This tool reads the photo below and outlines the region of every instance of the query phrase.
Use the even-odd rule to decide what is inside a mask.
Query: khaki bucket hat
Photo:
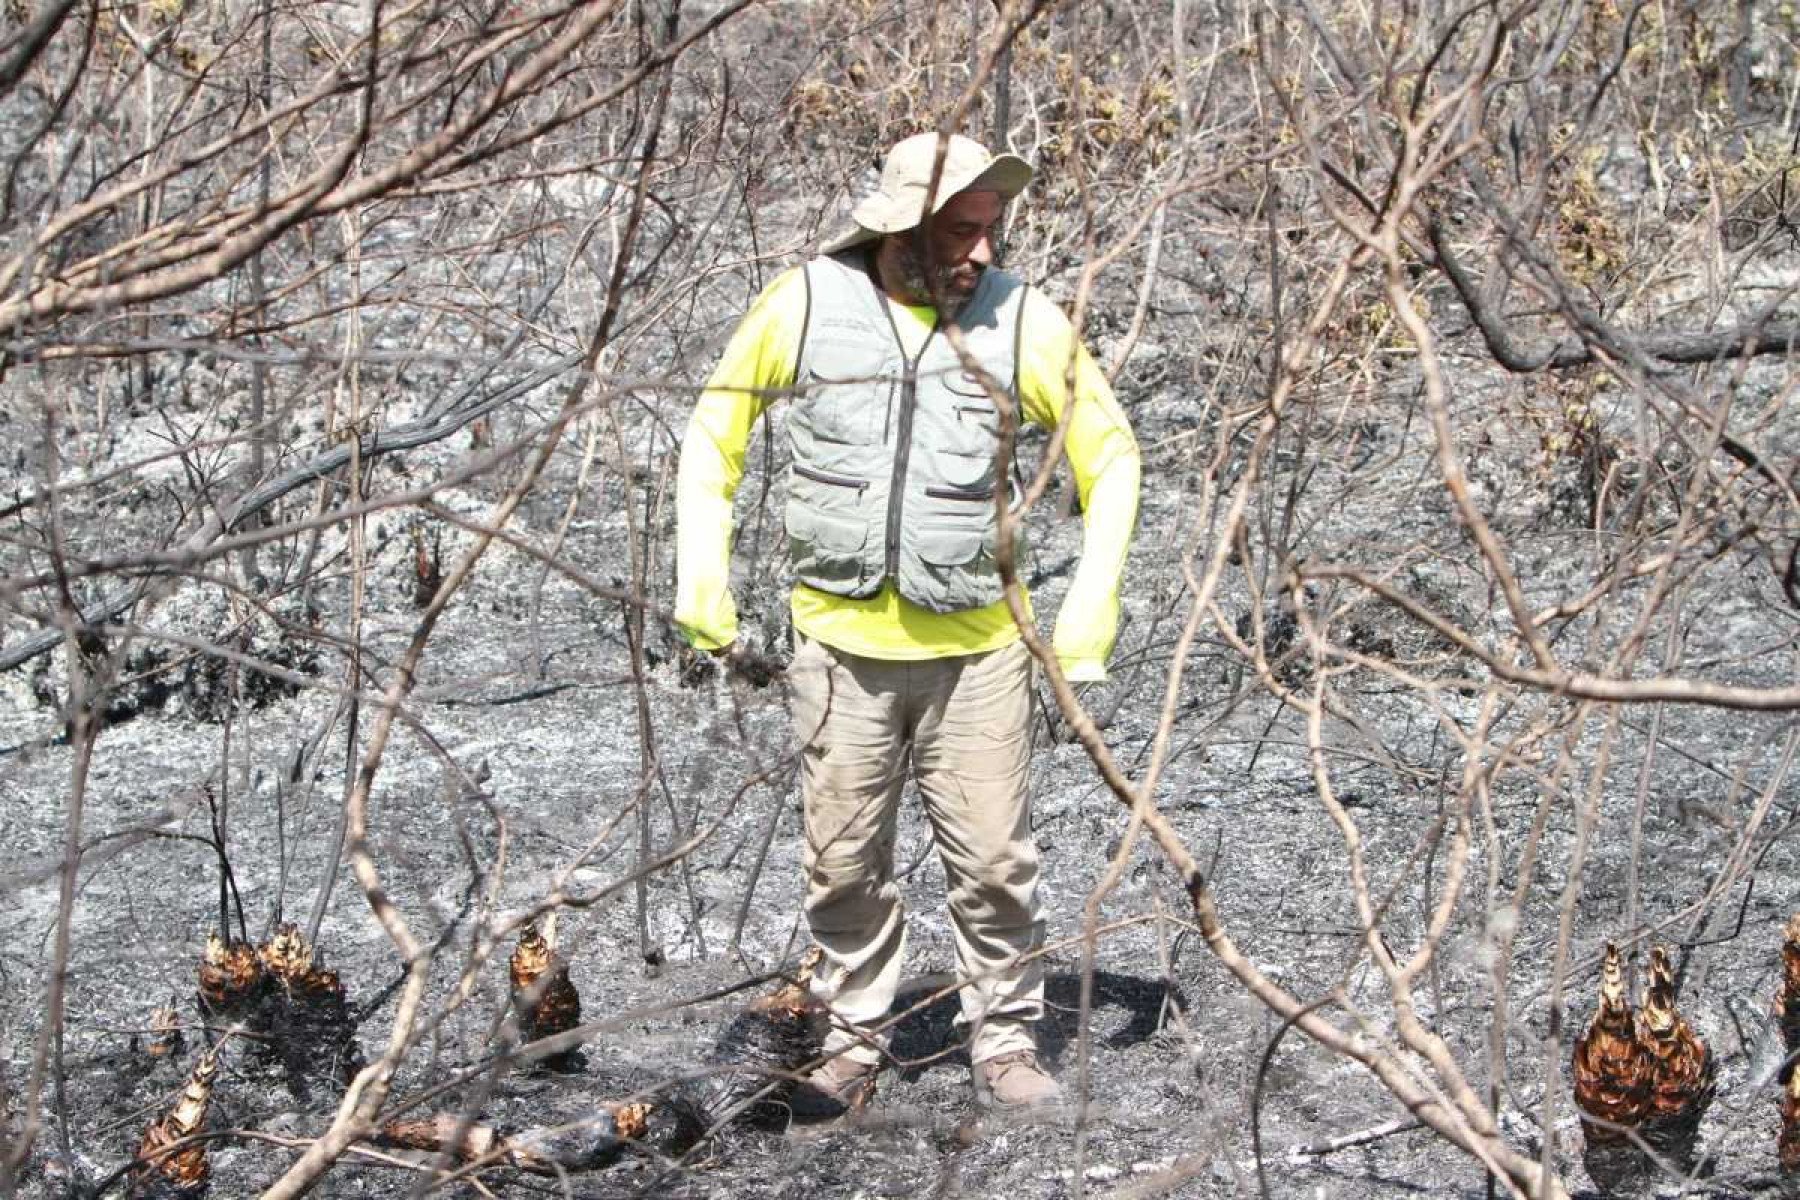
[[[927,132],[908,137],[893,146],[886,157],[878,189],[855,206],[851,214],[852,225],[822,247],[822,253],[831,254],[882,236],[915,228],[926,213],[927,192],[941,144],[947,141],[941,175],[929,209],[937,213],[954,197],[963,191],[994,191],[1006,202],[1014,198],[1028,186],[1034,171],[1023,159],[1009,153],[993,155],[977,141],[961,136]]]

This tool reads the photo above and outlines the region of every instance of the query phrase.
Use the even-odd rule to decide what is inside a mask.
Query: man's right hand
[[[765,687],[784,671],[786,664],[779,659],[751,648],[740,639],[704,652],[685,645],[681,655],[681,684],[685,687],[695,687],[712,676],[716,665],[722,665],[727,672],[742,678],[757,688]]]

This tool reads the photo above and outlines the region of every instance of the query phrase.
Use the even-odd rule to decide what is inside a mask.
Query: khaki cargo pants
[[[825,1051],[876,1062],[887,1039],[874,1029],[886,1018],[901,978],[906,923],[893,865],[897,810],[909,769],[917,783],[944,867],[961,990],[958,1027],[969,1039],[972,1062],[1036,1045],[1031,1025],[1043,1014],[1042,959],[1019,960],[1042,946],[1043,925],[1037,889],[1039,862],[1030,827],[1027,790],[1032,659],[1022,642],[981,654],[918,662],[875,660],[841,652],[802,635],[790,670],[796,734],[801,750],[805,838],[806,914],[813,938],[827,956],[813,987],[834,1013]]]

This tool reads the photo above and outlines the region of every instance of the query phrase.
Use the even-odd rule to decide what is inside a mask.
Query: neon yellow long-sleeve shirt
[[[1084,512],[1083,552],[1056,622],[1051,644],[1066,675],[1076,681],[1102,680],[1118,626],[1120,581],[1137,510],[1140,471],[1136,440],[1107,383],[1061,310],[1039,291],[1027,289],[1018,368],[1021,412],[1026,420],[1053,430],[1063,415],[1072,358],[1074,392],[1065,444]],[[793,268],[766,286],[734,333],[695,408],[682,445],[677,482],[677,588],[675,620],[691,644],[715,650],[736,640],[738,618],[728,582],[733,506],[753,426],[775,397],[793,385],[806,315],[806,290],[802,268]],[[871,658],[912,661],[982,652],[1012,643],[1020,635],[1004,602],[955,613],[933,613],[902,598],[890,581],[877,595],[857,601],[797,585],[791,598],[794,628],[837,649]],[[935,324],[933,308],[889,301],[894,321],[910,355],[916,352]]]

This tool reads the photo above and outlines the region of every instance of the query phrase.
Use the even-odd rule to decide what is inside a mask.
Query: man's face
[[[927,225],[896,238],[896,259],[905,289],[918,301],[929,302],[937,290],[942,292],[947,317],[962,307],[979,283],[982,270],[993,261],[992,235],[1005,207],[997,192],[963,192],[952,198]]]

